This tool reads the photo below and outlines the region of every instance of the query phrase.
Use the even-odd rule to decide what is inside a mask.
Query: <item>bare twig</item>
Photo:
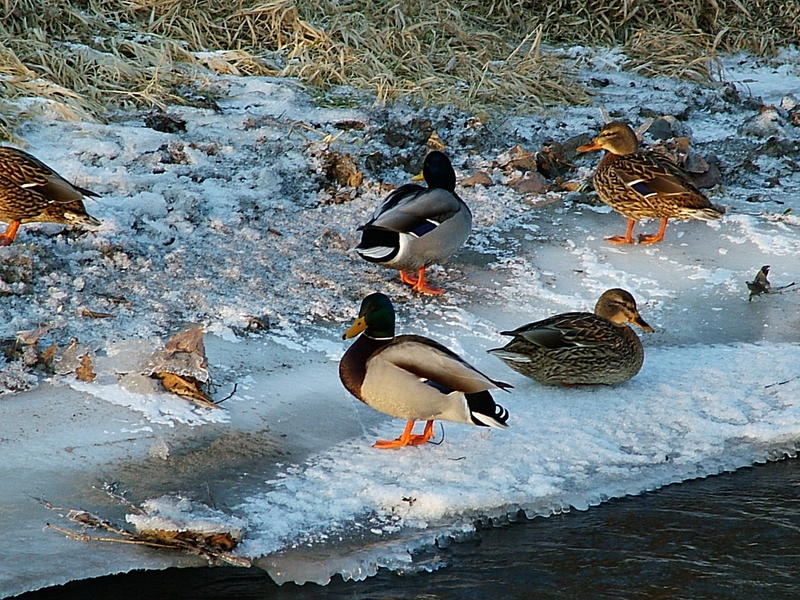
[[[143,515],[147,513],[138,506],[129,501],[125,496],[117,492],[118,482],[104,482],[101,489],[94,485],[94,489],[100,489],[111,498],[138,514]]]
[[[800,376],[800,375],[799,375],[786,380],[766,385],[764,388],[765,389],[780,385],[783,385],[792,381],[797,380]]]
[[[234,383],[234,385],[233,389],[228,396],[217,401],[216,402],[217,406],[218,405],[224,402],[234,396],[236,392],[238,387],[238,383]]]

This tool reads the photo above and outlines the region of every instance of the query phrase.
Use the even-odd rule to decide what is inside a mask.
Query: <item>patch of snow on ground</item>
[[[358,579],[379,568],[435,568],[413,562],[413,549],[430,547],[437,536],[470,532],[481,515],[503,521],[509,511],[541,516],[796,452],[800,424],[797,292],[748,299],[746,284],[767,263],[774,286],[799,280],[800,174],[796,126],[781,122],[786,139],[744,133],[741,126],[760,115],[760,105],[798,91],[798,54],[788,52],[772,63],[739,57],[724,59],[727,86],[647,79],[620,69],[621,53],[574,48],[586,63],[580,79],[604,78],[592,107],[556,107],[537,114],[518,113],[477,125],[472,116],[449,108],[319,107],[296,82],[266,78],[219,77],[221,112],[182,106],[168,110],[186,121],[186,131],[169,135],[145,127],[142,113],[118,114],[107,123],[36,118],[19,129],[29,151],[79,185],[102,194],[86,206],[103,224],[91,232],[49,224],[23,225],[13,246],[0,248],[1,339],[46,325],[40,348],[78,338],[95,355],[98,380],[92,383],[31,371],[18,360],[3,361],[0,442],[8,472],[0,489],[1,533],[18,552],[0,558],[0,595],[137,567],[197,564],[195,558],[86,545],[40,531],[51,515],[29,499],[38,496],[114,512],[90,491],[98,479],[119,479],[146,498],[181,491],[205,501],[206,485],[216,485],[214,500],[250,523],[241,552],[258,559],[277,579],[327,581],[335,572]],[[692,151],[719,159],[723,182],[707,194],[728,211],[719,223],[670,222],[664,242],[656,246],[610,247],[602,238],[623,232],[626,220],[578,192],[517,193],[505,184],[506,176],[492,161],[515,144],[537,151],[543,143],[596,132],[603,122],[598,106],[637,125],[654,114],[680,115],[679,127],[692,137]],[[347,345],[340,338],[365,295],[378,290],[394,298],[400,331],[428,335],[447,344],[489,375],[515,384],[512,393],[495,395],[511,413],[511,430],[499,432],[448,424],[443,445],[379,452],[369,446],[376,437],[396,437],[402,426],[351,399],[337,381],[336,361]],[[393,272],[367,264],[353,254],[358,229],[388,192],[382,184],[400,185],[419,170],[432,129],[444,139],[460,179],[485,169],[495,184],[458,190],[474,212],[475,230],[451,263],[430,269],[431,282],[446,289],[443,297],[414,297]],[[498,332],[568,310],[590,310],[605,288],[630,289],[655,333],[643,335],[646,363],[638,377],[617,388],[548,389],[522,378],[484,351],[504,343]],[[217,399],[238,388],[221,410],[209,411],[158,391],[122,385],[159,342],[189,324],[204,325]],[[334,152],[351,154],[366,177],[360,189],[339,197],[320,156],[328,143]],[[567,179],[587,179],[600,158],[595,154],[577,157]],[[643,221],[636,232],[651,232],[658,224]]]

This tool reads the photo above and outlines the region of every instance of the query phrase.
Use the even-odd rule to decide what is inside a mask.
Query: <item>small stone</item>
[[[157,112],[153,112],[145,116],[144,121],[146,126],[157,131],[168,133],[174,133],[181,132],[186,130],[186,121],[180,117],[172,114]]]
[[[789,94],[782,97],[779,105],[782,110],[788,111],[792,111],[800,106],[800,102],[798,102],[797,98],[790,94]]]
[[[516,178],[508,182],[507,185],[519,193],[541,194],[547,191],[549,186],[548,182],[542,175],[534,171],[527,173],[521,177]]]
[[[489,174],[484,171],[479,171],[461,181],[461,185],[464,187],[471,187],[476,185],[489,186],[493,185],[493,182]]]
[[[149,447],[148,453],[151,457],[156,458],[163,460],[168,460],[170,455],[170,450],[169,446],[163,438],[159,438]]]
[[[674,134],[671,123],[666,119],[661,116],[653,121],[647,131],[652,138],[658,140],[666,140],[675,137]]]
[[[784,136],[785,134],[781,121],[782,120],[777,109],[773,107],[763,107],[760,112],[747,120],[739,129],[739,133],[745,135],[750,135],[759,137]]]
[[[497,157],[495,160],[495,165],[501,168],[505,171],[515,170],[524,171],[534,171],[538,168],[535,154],[523,148],[519,145],[515,145],[510,149]]]

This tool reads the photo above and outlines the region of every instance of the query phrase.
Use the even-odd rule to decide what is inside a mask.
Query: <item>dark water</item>
[[[504,528],[481,530],[473,541],[450,545],[438,554],[449,566],[436,572],[400,576],[385,572],[361,583],[336,580],[327,586],[277,586],[260,570],[229,568],[201,569],[172,569],[161,572],[142,572],[78,582],[17,597],[21,600],[111,598],[117,600],[148,598],[165,599],[351,599],[543,599],[594,599],[617,598],[667,599],[800,599],[800,459],[792,459],[669,487],[656,492],[610,502],[587,511],[519,523]]]

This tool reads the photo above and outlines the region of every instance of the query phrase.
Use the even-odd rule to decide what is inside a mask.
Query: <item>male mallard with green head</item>
[[[602,201],[629,219],[625,236],[613,236],[605,239],[614,244],[633,243],[633,229],[638,220],[646,218],[661,218],[659,232],[652,235],[639,235],[639,243],[652,244],[662,241],[669,218],[686,219],[715,220],[724,215],[724,209],[712,204],[693,184],[682,170],[669,160],[650,151],[640,151],[636,134],[627,124],[617,121],[606,124],[600,132],[590,143],[577,148],[578,153],[603,149],[607,151],[597,167],[593,180],[594,186]]]
[[[392,192],[375,212],[367,223],[359,228],[363,236],[355,250],[363,259],[390,268],[399,269],[402,282],[412,285],[415,292],[431,294],[441,294],[443,290],[428,286],[424,270],[431,264],[444,262],[462,246],[471,231],[472,215],[470,209],[455,192],[456,177],[450,161],[443,152],[433,151],[426,156],[423,167],[423,176],[428,188],[413,183],[403,185]]]
[[[633,296],[624,289],[614,288],[603,293],[596,304],[594,313],[574,312],[561,314],[502,333],[513,338],[505,347],[488,350],[515,370],[542,383],[553,385],[612,384],[627,381],[638,373],[643,363],[644,355],[641,341],[627,323],[634,323],[645,331],[652,332],[652,328],[640,316]]]
[[[498,428],[507,428],[508,411],[494,402],[488,390],[511,388],[509,384],[493,380],[474,368],[449,349],[435,341],[425,337],[414,335],[395,336],[395,312],[391,301],[385,294],[373,293],[363,299],[356,322],[343,335],[344,340],[361,334],[343,355],[339,367],[340,378],[347,390],[362,402],[383,413],[407,420],[406,428],[397,440],[379,440],[373,446],[384,449],[423,444],[433,437],[433,424],[435,419]],[[412,435],[414,422],[425,419],[426,425],[422,435]]]
[[[19,149],[8,147],[0,147],[0,220],[7,222],[8,226],[4,234],[0,234],[0,246],[7,246],[13,242],[20,224],[32,222],[49,222],[69,224],[99,225],[100,221],[88,215],[81,199],[85,196],[98,196],[98,194],[71,184],[49,167],[31,155]]]

